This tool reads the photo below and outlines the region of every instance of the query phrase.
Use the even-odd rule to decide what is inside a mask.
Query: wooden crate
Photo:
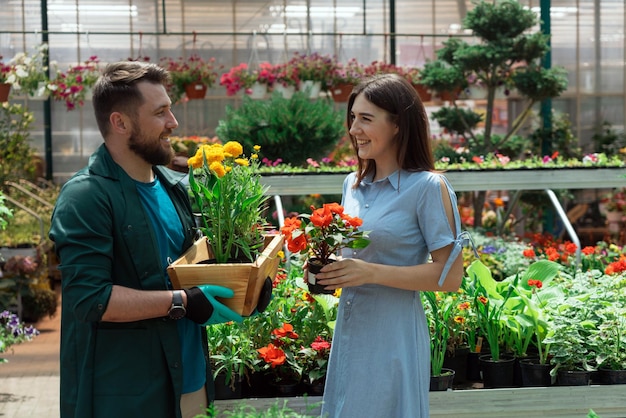
[[[187,288],[203,284],[213,284],[231,288],[235,293],[234,297],[219,300],[233,310],[244,316],[250,316],[258,305],[259,296],[266,278],[274,279],[278,269],[279,260],[277,253],[283,247],[284,238],[280,235],[266,235],[264,249],[254,263],[196,264],[201,261],[213,258],[213,252],[205,236],[199,239],[178,259],[166,269],[175,289]]]

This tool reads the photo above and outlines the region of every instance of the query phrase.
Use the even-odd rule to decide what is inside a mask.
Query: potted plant
[[[290,63],[286,63],[268,67],[272,74],[274,79],[272,85],[273,91],[279,92],[281,96],[286,99],[291,99],[300,81],[297,69],[295,66]]]
[[[550,328],[544,341],[549,347],[549,352],[552,356],[551,363],[554,367],[551,371],[551,375],[557,378],[557,384],[569,384],[570,379],[580,378],[577,384],[588,384],[590,379],[590,372],[595,369],[594,363],[595,357],[591,337],[598,321],[595,310],[597,305],[583,300],[578,295],[566,296],[561,300],[555,300],[555,305],[551,312],[551,321]]]
[[[597,365],[602,383],[609,384],[626,384],[626,306],[622,297],[614,303],[607,304],[601,310],[601,314],[605,319],[596,329],[591,338],[593,340],[596,354],[595,361]]]
[[[360,218],[351,216],[345,213],[343,207],[336,203],[325,204],[320,208],[311,207],[311,214],[301,214],[297,217],[286,218],[281,232],[284,236],[288,246],[288,250],[293,253],[298,253],[308,258],[308,272],[306,281],[311,293],[334,293],[334,290],[325,290],[323,286],[316,284],[315,276],[321,269],[325,265],[335,261],[335,256],[340,249],[347,248],[365,248],[369,243],[366,232],[357,229],[363,223]]]
[[[2,62],[3,57],[0,54],[0,103],[6,102],[9,96],[11,88],[11,84],[10,80],[13,80],[15,77],[14,70],[13,66],[7,63]]]
[[[206,60],[196,53],[194,53],[187,57],[179,57],[175,59],[168,57],[161,58],[161,65],[170,72],[171,84],[169,87],[169,93],[171,98],[174,103],[179,102],[184,94],[189,99],[200,99],[204,98],[207,90],[216,82],[218,75],[216,69],[215,58],[211,58]]]
[[[270,235],[265,233],[266,222],[263,215],[268,198],[267,187],[261,183],[258,171],[258,156],[255,152],[249,158],[243,155],[243,146],[234,140],[223,144],[201,145],[194,156],[189,159],[189,191],[197,218],[198,228],[204,235],[167,269],[175,288],[182,288],[199,284],[218,284],[229,287],[235,291],[235,297],[223,301],[232,309],[246,316],[266,308],[272,291],[271,280],[277,272],[279,260],[276,256],[282,245],[283,239],[279,234]]]
[[[301,345],[300,337],[291,324],[283,323],[281,327],[276,328],[271,331],[271,342],[265,346],[257,349],[259,357],[265,363],[261,366],[261,370],[268,372],[270,379],[270,385],[274,386],[275,395],[279,396],[292,395],[296,392],[302,377],[302,366],[297,360],[297,354]]]
[[[303,380],[306,386],[309,395],[322,395],[325,384],[327,369],[331,346],[331,342],[321,336],[317,336],[314,341],[307,346],[303,346],[298,353],[298,359],[302,364],[302,368]]]
[[[244,325],[238,323],[230,322],[228,323],[218,324],[207,327],[207,337],[210,350],[210,358],[215,384],[217,399],[224,399],[241,398],[243,394],[243,384],[250,379],[250,374],[255,368],[258,361],[257,355]]]
[[[46,97],[48,93],[46,85],[48,81],[48,67],[44,65],[48,52],[48,44],[42,44],[36,48],[34,53],[30,55],[24,52],[17,53],[8,64],[4,64],[0,63],[0,82],[4,82],[11,85],[14,91],[26,93],[29,97]]]
[[[508,308],[506,304],[514,292],[520,277],[518,275],[512,283],[501,283],[494,280],[489,270],[480,260],[476,260],[466,269],[472,281],[473,293],[473,307],[476,313],[478,326],[488,345],[490,353],[479,357],[482,368],[484,385],[489,388],[498,387],[509,387],[513,385],[514,357],[509,355],[505,355],[501,353],[506,316],[503,316]]]
[[[280,161],[296,166],[305,164],[308,158],[320,159],[328,154],[345,133],[344,114],[336,109],[331,101],[323,100],[310,100],[305,93],[296,91],[291,99],[286,99],[277,94],[273,94],[266,100],[251,100],[246,96],[239,107],[229,106],[226,110],[226,116],[220,120],[216,129],[216,135],[223,141],[240,141],[247,149],[257,144],[262,147],[264,157],[272,161]]]
[[[453,304],[442,304],[437,292],[431,291],[421,292],[421,294],[428,308],[427,315],[430,333],[430,363],[431,369],[430,390],[446,390],[452,387],[452,383],[455,375],[455,370],[447,369],[442,368],[447,350],[450,331],[448,327],[448,323],[453,311]]]
[[[260,64],[258,69],[252,71],[246,63],[242,63],[232,68],[221,76],[220,80],[220,84],[226,87],[228,97],[234,95],[239,91],[243,89],[245,93],[253,98],[264,98],[268,89],[274,82],[276,76],[271,64],[265,62]]]
[[[363,77],[365,73],[365,66],[357,61],[356,58],[352,58],[345,64],[338,63],[329,82],[331,94],[335,102],[346,102],[353,88]]]
[[[421,71],[417,68],[409,68],[405,70],[404,75],[407,79],[414,87],[418,95],[423,102],[427,102],[432,100],[432,95],[428,88],[422,83],[421,78]]]
[[[100,75],[99,60],[97,56],[92,56],[83,63],[76,65],[72,65],[64,72],[57,69],[56,73],[56,77],[49,82],[48,87],[50,91],[50,97],[56,101],[64,102],[68,111],[74,110],[78,106],[83,106],[84,101],[87,97],[90,90],[95,84]]]
[[[437,51],[437,59],[426,63],[421,72],[420,79],[423,84],[437,93],[452,92],[456,93],[450,98],[454,110],[459,109],[455,101],[459,93],[467,87],[470,81],[484,84],[488,91],[486,105],[484,124],[481,128],[482,136],[475,135],[477,124],[472,125],[467,120],[465,125],[470,127],[465,136],[467,146],[480,155],[492,154],[503,147],[520,128],[531,113],[533,106],[542,100],[560,95],[567,87],[566,71],[562,68],[543,69],[540,61],[549,52],[548,36],[538,32],[529,32],[537,23],[537,14],[514,0],[505,0],[494,2],[482,0],[476,3],[475,7],[467,13],[463,21],[463,27],[472,31],[479,41],[470,43],[460,38],[451,38],[444,42],[444,47]],[[498,87],[503,85],[516,89],[522,98],[526,99],[525,108],[506,134],[496,140],[492,137],[495,94]],[[475,226],[480,228],[486,193],[481,191],[473,201]],[[448,127],[440,122],[441,127]]]
[[[300,91],[308,91],[309,97],[316,99],[321,91],[327,91],[330,86],[330,81],[337,66],[336,60],[329,55],[323,55],[316,52],[309,54],[301,54],[297,51],[288,63],[297,69],[299,79],[301,80]]]

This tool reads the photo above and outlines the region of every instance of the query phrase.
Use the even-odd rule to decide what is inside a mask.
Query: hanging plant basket
[[[186,95],[189,100],[202,99],[205,97],[207,89],[207,85],[200,83],[195,83],[193,84],[189,84],[185,86],[185,91]]]
[[[11,87],[11,84],[7,83],[0,83],[0,102],[7,102]]]
[[[340,84],[332,87],[330,91],[333,99],[335,102],[340,103],[347,102],[352,91],[354,86],[351,84],[344,83],[346,84]]]
[[[428,102],[432,100],[432,95],[424,85],[418,84],[413,84],[413,86],[416,91],[422,102]]]
[[[219,299],[222,303],[243,316],[249,316],[256,310],[263,311],[267,305],[271,291],[271,283],[277,274],[279,261],[278,252],[282,247],[284,239],[281,235],[266,235],[263,251],[253,263],[197,264],[213,259],[213,250],[205,237],[200,238],[178,259],[166,269],[175,289],[181,289],[206,284],[220,285],[232,289],[235,293],[233,298]],[[269,295],[266,282],[269,277]]]

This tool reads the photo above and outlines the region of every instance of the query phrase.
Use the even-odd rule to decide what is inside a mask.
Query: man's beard
[[[144,160],[152,165],[166,165],[170,163],[175,155],[172,147],[166,148],[163,147],[160,139],[156,142],[153,140],[146,137],[141,131],[134,129],[130,138],[129,139],[129,149],[144,159]]]

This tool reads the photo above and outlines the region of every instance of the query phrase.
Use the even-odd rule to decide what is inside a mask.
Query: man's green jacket
[[[168,418],[180,417],[179,404],[183,382],[181,352],[176,321],[161,318],[125,323],[100,322],[111,295],[112,284],[143,290],[167,290],[165,267],[161,262],[151,222],[143,207],[134,182],[113,159],[103,143],[90,158],[88,166],[77,173],[63,186],[53,213],[50,235],[60,259],[62,280],[61,357],[61,418],[113,417],[117,418],[158,417]],[[179,181],[185,176],[163,167],[155,167],[155,172],[172,199],[185,231],[185,242],[181,253],[193,242],[194,222],[190,203],[186,189]],[[207,361],[207,386],[212,394],[212,379]]]

